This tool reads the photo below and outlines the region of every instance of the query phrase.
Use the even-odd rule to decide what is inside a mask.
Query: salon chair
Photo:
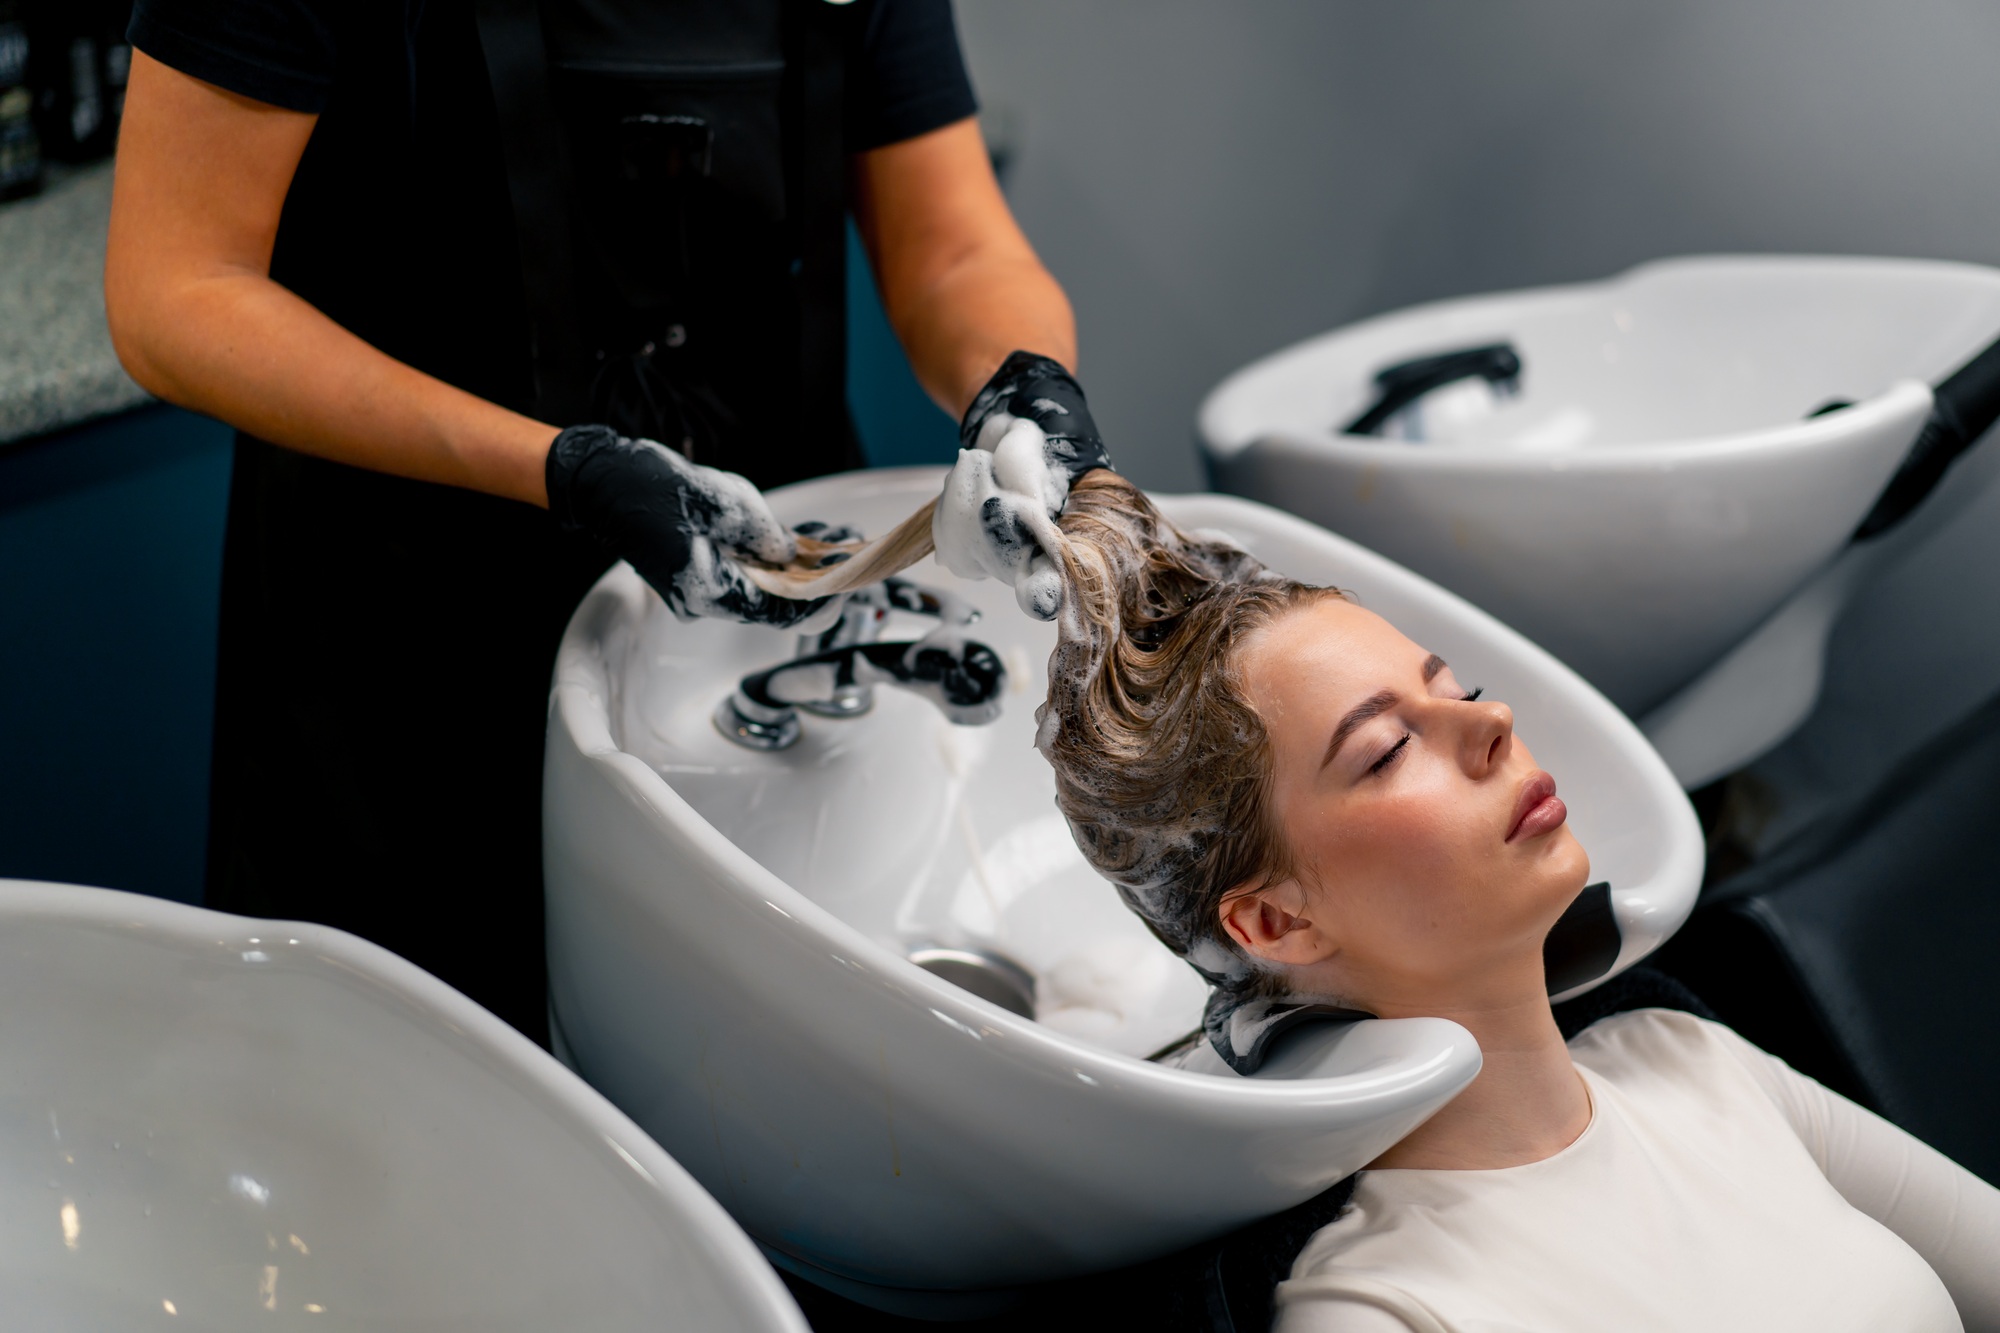
[[[1650,962],[1681,980],[1743,1035],[1829,1086],[1880,1113],[1991,1182],[2000,1183],[2000,993],[1991,970],[2000,928],[2000,697],[1996,697],[1912,755],[1863,798],[1836,810],[1748,867],[1708,885],[1688,923]]]

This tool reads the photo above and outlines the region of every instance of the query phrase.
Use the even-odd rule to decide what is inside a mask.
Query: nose
[[[1483,778],[1503,765],[1509,757],[1513,743],[1514,721],[1512,710],[1505,704],[1497,701],[1458,705],[1453,711],[1458,714],[1461,728],[1460,760],[1466,774],[1475,779]]]

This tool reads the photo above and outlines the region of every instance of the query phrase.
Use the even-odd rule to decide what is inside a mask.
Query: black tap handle
[[[937,684],[945,701],[955,707],[974,707],[986,704],[998,697],[1006,680],[1005,668],[996,652],[982,643],[962,639],[937,642],[923,640],[912,643],[862,645],[862,654],[875,666],[905,684]]]
[[[792,703],[771,694],[770,684],[778,675],[815,666],[832,666],[834,689],[858,684],[856,660],[864,660],[877,671],[904,686],[936,686],[943,703],[954,709],[979,709],[995,703],[1005,686],[1006,670],[997,652],[983,643],[954,637],[900,642],[849,644],[808,655],[743,678],[739,685],[743,696],[765,709],[784,709]]]
[[[879,584],[884,600],[889,608],[968,624],[980,619],[980,611],[950,596],[901,578],[888,577]]]
[[[2000,342],[1996,340],[1935,388],[1932,411],[1899,468],[1852,537],[1856,543],[1878,537],[1901,522],[1929,496],[1952,464],[2000,418]]]
[[[1511,344],[1504,342],[1420,357],[1395,364],[1378,371],[1374,378],[1378,394],[1374,404],[1343,428],[1343,433],[1353,435],[1377,435],[1390,416],[1426,394],[1449,383],[1468,378],[1482,378],[1497,387],[1517,387],[1522,368],[1520,357]]]

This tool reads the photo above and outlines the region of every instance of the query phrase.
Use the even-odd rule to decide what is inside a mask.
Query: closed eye
[[[1399,754],[1407,745],[1411,739],[1410,733],[1404,732],[1398,741],[1378,759],[1370,765],[1368,772],[1372,775],[1381,772],[1395,760]]]
[[[1478,700],[1484,693],[1483,687],[1479,687],[1472,690],[1459,701],[1464,702],[1473,702]]]

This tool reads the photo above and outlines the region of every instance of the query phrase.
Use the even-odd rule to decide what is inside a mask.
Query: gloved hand
[[[952,572],[967,578],[994,577],[1013,585],[1020,608],[1038,619],[1053,619],[1062,607],[1063,584],[1050,553],[1056,539],[1055,522],[1075,481],[1091,469],[1111,466],[1079,385],[1064,367],[1047,357],[1018,350],[1010,355],[973,400],[960,427],[961,452],[938,503],[932,529],[939,560]]]
[[[793,626],[825,607],[829,599],[798,601],[772,596],[751,583],[729,555],[740,552],[773,564],[789,562],[796,550],[793,535],[774,517],[760,492],[740,475],[697,465],[652,440],[625,438],[606,426],[586,425],[563,429],[551,446],[544,470],[551,511],[564,531],[588,533],[609,555],[629,561],[681,620],[712,615],[780,628]]]

